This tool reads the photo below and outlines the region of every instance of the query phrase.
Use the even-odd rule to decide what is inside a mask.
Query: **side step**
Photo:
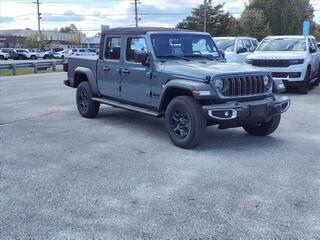
[[[160,113],[147,109],[140,107],[133,106],[128,104],[126,104],[119,102],[107,99],[95,97],[93,97],[92,100],[99,102],[103,104],[109,105],[115,107],[116,107],[128,110],[134,111],[145,114],[155,117],[160,117],[161,115]]]

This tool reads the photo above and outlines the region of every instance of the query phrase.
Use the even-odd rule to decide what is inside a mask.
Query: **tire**
[[[311,71],[309,67],[307,68],[309,69],[307,69],[305,77],[298,90],[300,94],[307,94],[308,92],[309,87],[309,83]]]
[[[165,123],[168,134],[173,143],[177,146],[182,148],[189,149],[193,148],[199,144],[203,138],[204,133],[206,126],[206,120],[202,113],[200,104],[190,96],[179,96],[170,101],[165,113]]]
[[[278,127],[280,123],[281,118],[281,114],[279,114],[274,116],[267,122],[265,122],[257,125],[253,125],[243,126],[244,130],[249,134],[255,136],[265,136],[269,135],[275,131]]]
[[[94,95],[88,82],[83,82],[81,83],[80,83],[77,89],[76,96],[76,101],[78,110],[81,115],[86,118],[94,118],[97,114],[99,110],[100,104],[101,103],[96,102],[91,99]]]
[[[18,55],[18,60],[24,60],[26,58],[22,55]]]
[[[44,59],[48,59],[50,57],[48,55],[44,55],[43,58]]]
[[[32,55],[31,58],[32,60],[36,60],[38,58],[34,55]]]
[[[65,58],[63,54],[61,57],[61,59],[64,59]]]
[[[314,86],[318,86],[320,83],[320,66],[319,64],[318,70],[317,79],[314,83]]]
[[[4,60],[5,59],[4,56],[1,55],[0,58],[0,60]]]

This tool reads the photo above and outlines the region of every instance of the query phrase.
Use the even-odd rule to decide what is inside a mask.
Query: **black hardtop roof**
[[[102,33],[107,35],[110,34],[119,34],[123,35],[130,34],[136,35],[134,34],[145,34],[148,32],[158,32],[163,31],[186,32],[196,32],[196,31],[184,29],[167,28],[159,27],[129,27],[125,28],[116,28],[104,29],[106,30]]]

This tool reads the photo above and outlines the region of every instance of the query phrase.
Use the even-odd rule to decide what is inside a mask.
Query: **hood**
[[[209,74],[212,78],[221,75],[230,75],[245,74],[260,73],[264,73],[268,74],[269,72],[268,70],[264,70],[247,64],[233,63],[226,63],[210,61],[199,62],[195,61],[189,61],[191,62],[183,61],[168,61],[160,64],[160,72],[162,72],[171,75],[172,79],[173,78],[191,79],[203,81]]]
[[[257,51],[247,56],[247,59],[260,60],[258,59],[282,60],[299,59],[303,59],[305,58],[307,53],[304,51]]]

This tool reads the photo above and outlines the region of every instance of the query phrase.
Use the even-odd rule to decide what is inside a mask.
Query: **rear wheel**
[[[4,60],[4,56],[0,55],[0,60]]]
[[[260,124],[243,126],[244,130],[251,135],[258,136],[266,136],[274,132],[278,127],[280,123],[281,118],[281,114],[273,116],[268,122],[265,122]]]
[[[83,82],[81,83],[80,83],[77,89],[76,96],[76,101],[78,110],[81,115],[86,118],[94,118],[97,114],[99,110],[100,105],[99,103],[92,100],[92,98],[94,95],[88,82]]]
[[[38,58],[34,55],[32,55],[31,58],[32,60],[36,60]]]
[[[49,57],[49,55],[45,55],[44,54],[43,59],[48,59]]]
[[[24,60],[26,58],[22,55],[18,55],[18,60]]]
[[[307,69],[305,77],[298,90],[299,92],[299,93],[303,94],[307,94],[308,93],[309,83],[311,72],[310,68],[308,66],[308,69]]]
[[[183,148],[189,149],[194,147],[198,145],[203,138],[204,132],[206,125],[206,120],[202,113],[200,104],[190,96],[180,96],[173,99],[169,104],[166,111],[165,116],[165,122],[168,134],[173,143],[177,146]]]

